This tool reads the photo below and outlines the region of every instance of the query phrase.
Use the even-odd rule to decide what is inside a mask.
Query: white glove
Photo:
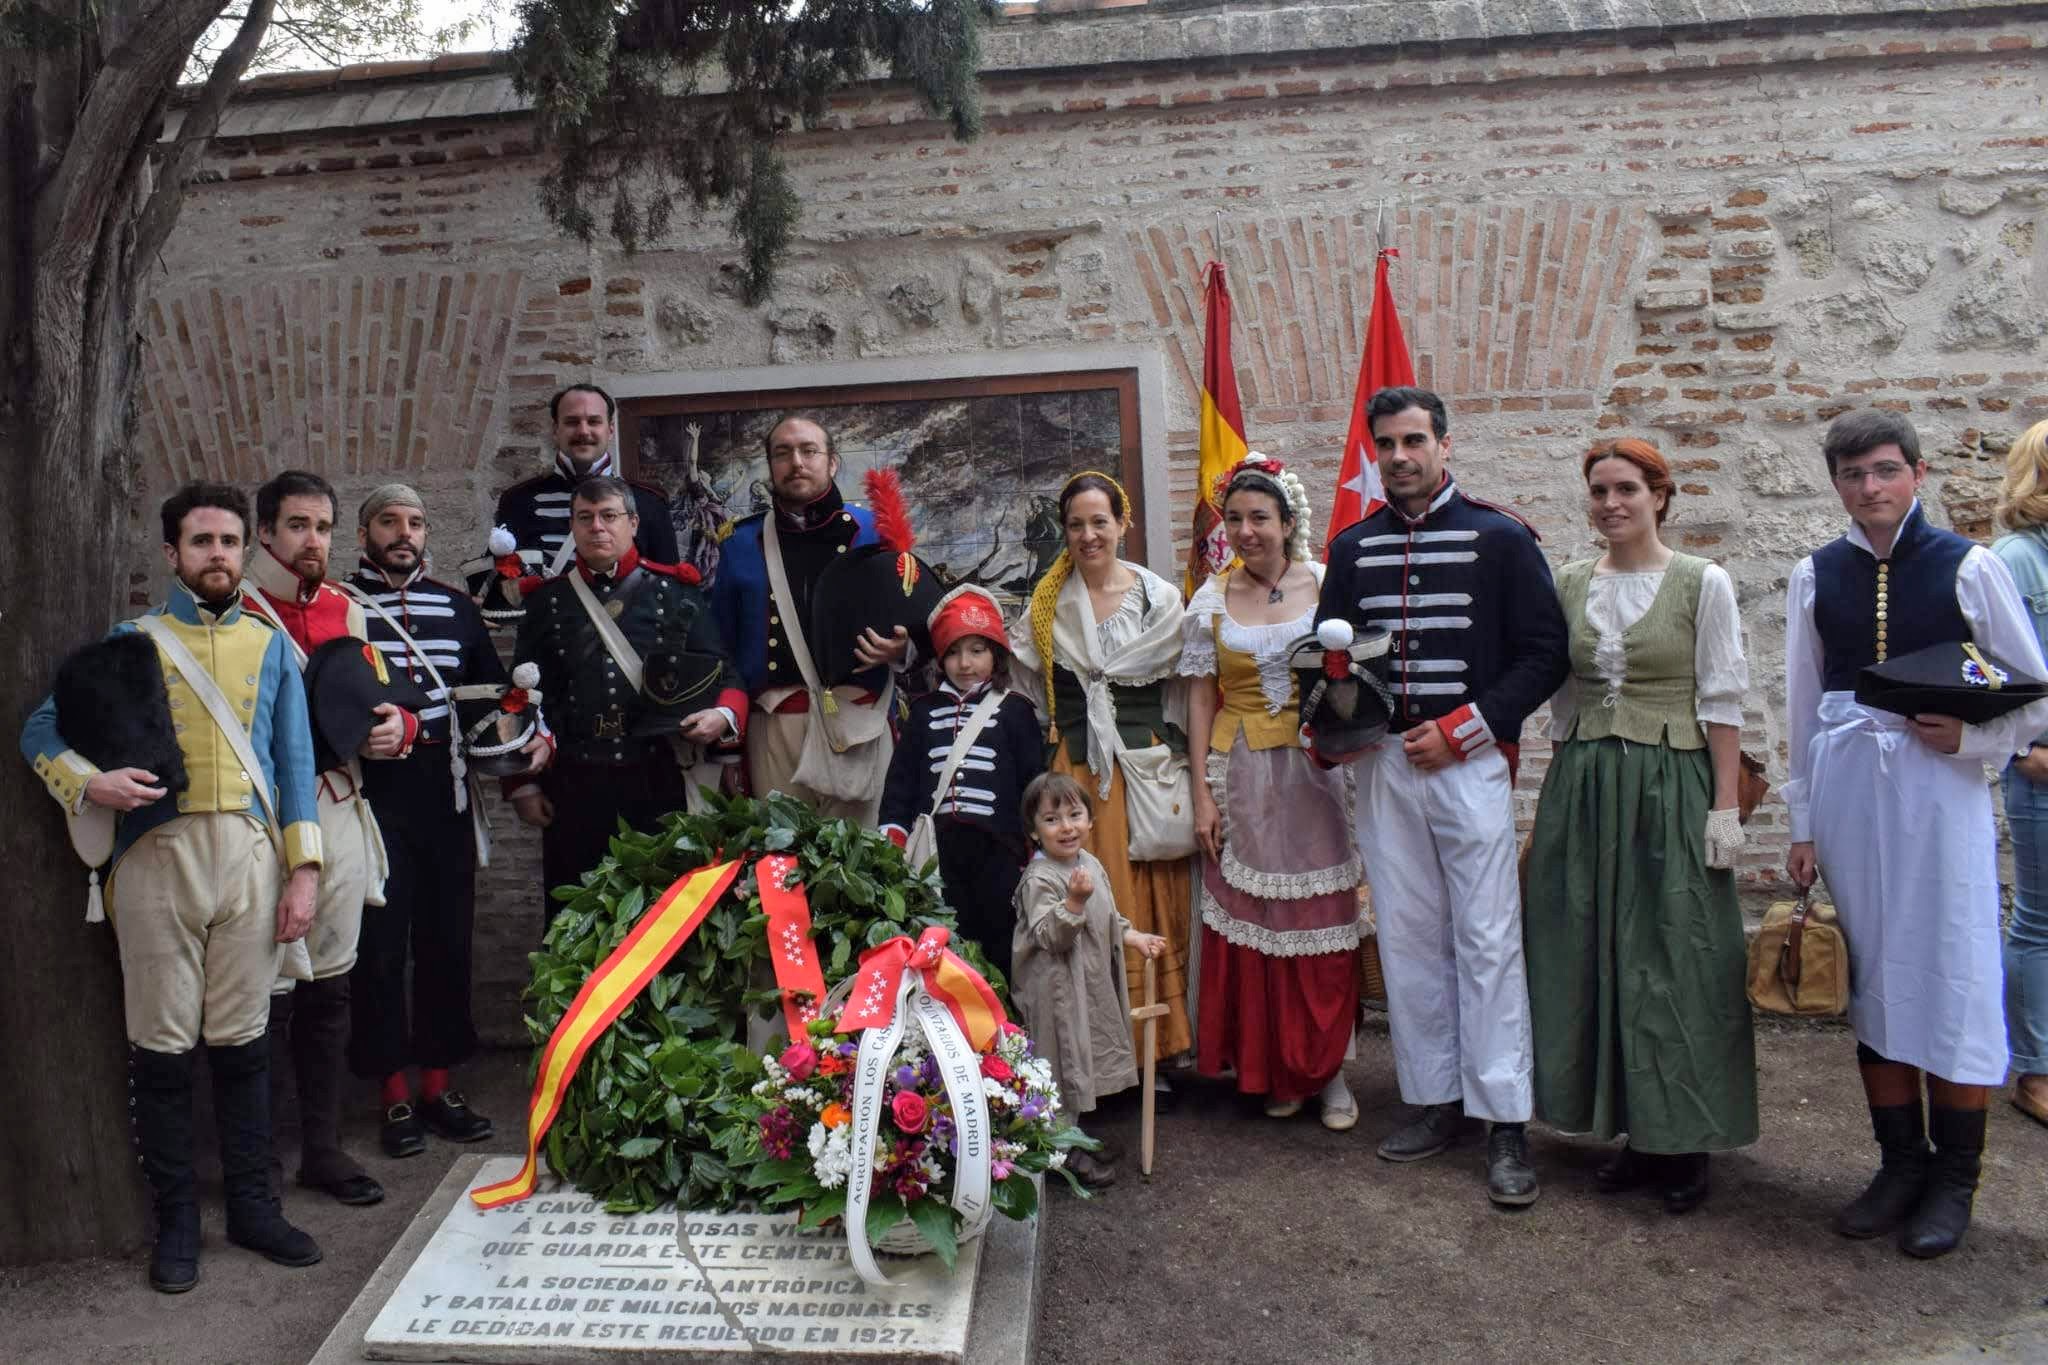
[[[1705,861],[1707,868],[1718,870],[1732,869],[1745,843],[1746,835],[1735,807],[1709,811],[1704,833]]]

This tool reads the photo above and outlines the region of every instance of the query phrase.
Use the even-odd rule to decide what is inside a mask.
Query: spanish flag
[[[1190,595],[1208,576],[1224,567],[1231,558],[1214,489],[1217,479],[1247,456],[1248,448],[1242,409],[1230,354],[1231,305],[1222,262],[1211,261],[1205,269],[1205,332],[1199,442],[1200,460],[1192,539],[1185,590]]]

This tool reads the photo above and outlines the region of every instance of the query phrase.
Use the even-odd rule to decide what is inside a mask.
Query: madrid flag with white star
[[[1415,375],[1389,284],[1389,258],[1399,256],[1396,248],[1382,248],[1378,254],[1373,297],[1358,382],[1326,539],[1325,552],[1340,532],[1384,504],[1383,490],[1366,415],[1370,397],[1382,388],[1415,384]]]

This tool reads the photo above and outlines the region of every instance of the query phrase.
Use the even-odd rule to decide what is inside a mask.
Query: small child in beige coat
[[[1082,847],[1093,823],[1084,789],[1066,774],[1044,773],[1028,784],[1022,799],[1024,825],[1039,850],[1023,872],[1014,897],[1016,916],[1010,979],[1012,994],[1037,1050],[1053,1069],[1063,1109],[1074,1119],[1095,1108],[1098,1098],[1138,1084],[1131,1041],[1123,953],[1125,945],[1155,959],[1166,951],[1163,937],[1137,932],[1116,908],[1103,865]],[[1097,1188],[1114,1182],[1111,1159],[1079,1150],[1070,1153],[1069,1168],[1086,1185]]]

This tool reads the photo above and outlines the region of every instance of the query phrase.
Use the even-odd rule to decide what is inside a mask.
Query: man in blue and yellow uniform
[[[202,666],[229,712],[239,718],[259,771],[251,772],[160,638],[158,652],[188,785],[173,798],[152,772],[127,766],[103,771],[77,753],[60,733],[54,700],[45,699],[25,724],[20,746],[53,797],[72,813],[89,805],[118,813],[108,900],[122,964],[136,1135],[159,1217],[149,1282],[162,1292],[182,1292],[196,1282],[199,1230],[192,1165],[192,1065],[195,1046],[206,1042],[220,1142],[230,1240],[288,1266],[310,1265],[322,1257],[315,1241],[285,1220],[269,1185],[271,1142],[266,1031],[272,990],[286,945],[304,938],[314,920],[321,853],[312,744],[302,683],[285,637],[243,611],[238,594],[249,528],[248,501],[232,486],[197,482],[180,489],[161,507],[165,560],[174,577],[168,602],[150,613]],[[272,830],[264,814],[273,805],[281,828]],[[124,622],[115,631],[144,630],[137,622]]]

